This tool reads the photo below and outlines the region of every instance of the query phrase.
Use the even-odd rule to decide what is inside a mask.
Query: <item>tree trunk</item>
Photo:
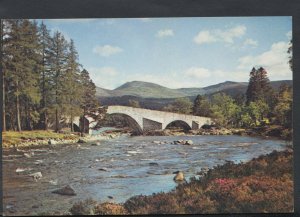
[[[58,114],[58,110],[56,107],[55,114],[55,119],[56,123],[55,130],[57,133],[59,130],[59,123]]]
[[[42,121],[44,126],[43,127],[44,130],[47,130],[48,129],[47,116],[47,111],[45,110],[46,106],[46,95],[45,82],[46,84],[45,75],[45,52],[43,52],[43,61],[42,65],[43,64],[42,81],[42,109],[43,107]],[[44,49],[45,51],[45,48]]]
[[[21,129],[21,125],[20,116],[20,111],[19,96],[18,85],[18,81],[17,79],[16,91],[17,95],[16,93],[16,111],[17,115],[16,113],[17,118],[16,116],[17,120],[17,129],[20,133]]]
[[[1,61],[2,80],[3,84],[2,87],[3,85],[3,93],[2,91],[3,97],[3,102],[2,100],[3,106],[3,124],[2,131],[6,131],[6,118],[5,101],[5,78],[4,73],[5,75],[3,68],[3,62]],[[3,47],[3,21],[2,18],[0,23],[1,27],[0,25],[1,30],[0,28],[1,34],[0,32],[1,36],[0,36],[1,38],[1,59],[3,59],[3,49],[2,51]]]
[[[71,115],[70,119],[71,125],[71,132],[74,132],[73,123],[73,113],[71,108]]]
[[[3,94],[2,92],[3,96],[3,102],[2,100],[3,104],[3,126],[2,131],[6,131],[6,116],[5,101],[5,84],[4,71],[3,73],[2,79],[3,83]]]
[[[44,130],[48,130],[48,119],[46,111],[44,114]]]
[[[82,133],[85,133],[85,108],[84,111],[82,119],[82,125],[83,123],[82,129]]]

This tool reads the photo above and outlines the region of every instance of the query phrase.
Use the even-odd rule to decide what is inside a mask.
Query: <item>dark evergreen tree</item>
[[[51,51],[51,47],[52,39],[50,35],[49,31],[44,23],[43,22],[40,24],[39,31],[40,50],[41,56],[40,63],[41,67],[40,76],[40,88],[41,92],[40,111],[40,128],[47,130],[48,126],[48,121],[49,117],[48,116],[50,108],[51,102],[51,85],[50,81],[51,77],[50,70],[51,72],[51,56],[53,55],[53,51]]]
[[[70,120],[70,127],[72,132],[74,131],[73,126],[73,120],[75,116],[78,116],[82,114],[81,103],[83,95],[83,90],[85,87],[81,85],[80,74],[80,68],[79,70],[80,65],[78,62],[78,54],[75,47],[73,40],[70,41],[67,62],[67,69],[64,78],[65,82],[63,87],[64,91],[64,104],[63,102],[64,111],[69,118]]]
[[[209,117],[211,114],[211,109],[209,100],[205,96],[197,95],[196,99],[194,100],[193,109],[193,114],[198,116],[202,116]]]
[[[6,20],[9,30],[6,38],[7,46],[5,47],[6,53],[6,57],[10,59],[5,65],[5,73],[10,82],[10,90],[15,98],[16,118],[17,131],[21,131],[22,127],[21,121],[21,112],[23,109],[24,125],[28,129],[32,128],[32,114],[36,104],[40,97],[38,85],[38,70],[39,66],[38,63],[39,53],[37,52],[38,46],[38,36],[36,23],[33,23],[28,20]]]
[[[292,39],[289,44],[289,47],[287,53],[288,51],[289,57],[289,62],[290,68],[293,72],[293,44]]]
[[[267,71],[262,67],[258,69],[253,68],[250,73],[250,77],[246,95],[247,101],[246,99],[246,103],[248,106],[250,102],[254,102],[260,100],[266,101],[272,92],[272,87],[271,87],[269,79],[267,75]]]
[[[60,130],[60,119],[62,116],[62,109],[64,101],[64,83],[65,81],[64,76],[66,72],[67,67],[68,49],[68,44],[64,37],[60,32],[56,31],[54,34],[50,48],[52,53],[50,60],[51,67],[50,68],[50,76],[51,78],[50,83],[52,87],[53,91],[52,100],[52,105],[51,110],[54,110],[55,128],[56,132]]]
[[[81,81],[81,86],[83,90],[83,92],[81,106],[83,113],[82,117],[84,121],[86,119],[83,117],[89,116],[96,120],[98,120],[102,118],[102,117],[98,116],[104,112],[99,108],[100,105],[98,100],[96,96],[96,86],[93,82],[89,75],[89,73],[87,70],[83,69],[81,73],[80,79]],[[86,132],[85,125],[83,123],[82,132]]]

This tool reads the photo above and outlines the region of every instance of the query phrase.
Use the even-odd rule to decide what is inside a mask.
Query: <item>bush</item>
[[[76,203],[75,203],[70,210],[71,214],[74,215],[94,215],[95,213],[95,206],[97,203],[97,202],[90,198]]]

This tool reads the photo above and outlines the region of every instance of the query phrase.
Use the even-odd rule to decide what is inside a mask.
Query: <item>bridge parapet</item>
[[[153,128],[157,128],[164,129],[171,123],[175,121],[183,121],[188,124],[191,129],[197,129],[205,124],[212,124],[211,118],[191,115],[174,113],[171,112],[151,110],[149,109],[136,108],[125,106],[108,106],[107,111],[108,114],[112,114],[116,113],[123,114],[127,115],[134,119],[143,131],[146,131]],[[153,122],[151,125],[151,121]]]

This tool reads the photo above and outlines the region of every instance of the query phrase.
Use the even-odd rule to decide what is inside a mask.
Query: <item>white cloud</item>
[[[156,35],[156,37],[160,38],[174,36],[174,33],[172,29],[162,29],[164,30],[159,30]]]
[[[194,37],[194,42],[198,44],[202,44],[207,43],[216,42],[217,40],[217,39],[214,35],[209,32],[211,31],[203,31],[199,32],[197,36]]]
[[[241,25],[228,29],[224,30],[219,29],[207,30],[200,31],[194,38],[194,42],[198,44],[202,44],[216,42],[220,42],[233,43],[235,38],[239,38],[243,36],[246,32],[247,28],[245,26]]]
[[[115,54],[119,53],[123,51],[120,47],[108,45],[103,45],[105,46],[97,46],[93,48],[93,52],[100,55],[100,56],[107,57],[108,57]]]
[[[233,39],[236,38],[238,38],[244,35],[246,31],[246,28],[247,27],[239,25],[241,26],[237,26],[228,30],[223,31],[221,30],[216,30],[217,34],[220,34],[221,40],[222,38],[225,42],[229,43],[233,43]]]
[[[203,68],[192,67],[188,69],[184,72],[185,75],[199,79],[206,78],[210,77],[211,76],[211,72],[207,69]]]
[[[246,46],[257,47],[258,46],[258,42],[250,38],[249,38],[245,40],[243,44],[246,48]]]
[[[284,42],[282,41],[280,42],[274,43],[269,50],[263,53],[256,56],[245,56],[240,58],[239,60],[239,64],[237,68],[240,70],[245,70],[250,71],[252,67],[259,66],[261,66],[265,68],[269,74],[269,78],[272,80],[285,79],[288,77],[292,78],[292,74],[289,67],[288,62],[288,52],[287,54],[288,46],[288,42]]]

